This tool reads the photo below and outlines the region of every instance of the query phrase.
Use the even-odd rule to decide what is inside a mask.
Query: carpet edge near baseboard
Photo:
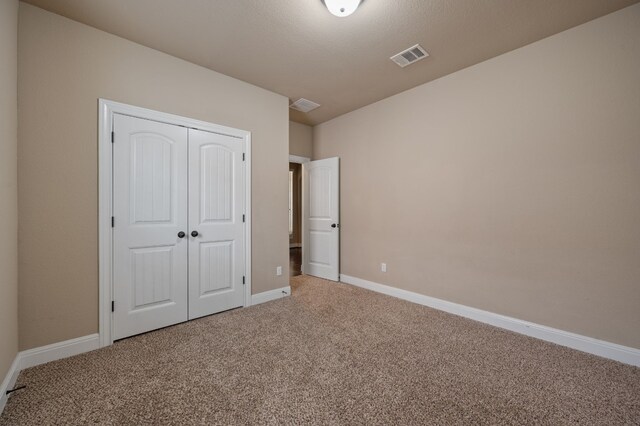
[[[504,329],[594,355],[635,366],[640,368],[640,349],[633,348],[546,326],[494,313],[405,290],[347,275],[341,273],[340,282],[390,296],[477,321]]]
[[[6,405],[9,396],[6,392],[12,389],[16,382],[20,371],[19,365],[20,363],[20,353],[17,353],[15,357],[0,386],[0,415],[1,415]]]
[[[271,290],[264,292],[253,294],[251,298],[251,306],[256,305],[283,298],[291,295],[291,286],[286,286],[280,288]]]

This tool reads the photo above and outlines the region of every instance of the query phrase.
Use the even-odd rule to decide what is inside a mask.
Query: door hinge
[[[243,152],[242,156],[242,160],[245,161],[245,153]]]
[[[111,218],[111,225],[113,229],[115,224],[115,219],[113,215]]]
[[[245,214],[243,214],[242,217],[242,221],[244,224],[246,217],[245,219]]]
[[[242,279],[243,286],[244,285],[246,284],[245,276],[243,276]]]
[[[111,312],[114,312],[115,310],[115,301],[112,301],[111,304]]]
[[[115,133],[113,130],[111,133],[111,143],[114,143],[115,139]]]

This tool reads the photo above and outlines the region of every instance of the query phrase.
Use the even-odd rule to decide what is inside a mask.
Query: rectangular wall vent
[[[319,107],[320,107],[320,104],[318,104],[312,101],[302,98],[301,98],[291,104],[290,108],[306,113]]]
[[[417,44],[389,58],[401,67],[405,67],[429,56],[429,54],[418,44]]]

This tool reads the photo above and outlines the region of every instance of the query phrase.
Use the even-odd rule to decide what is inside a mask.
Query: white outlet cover
[[[281,276],[282,274],[282,266],[278,266],[276,269],[276,272],[277,276]]]
[[[385,263],[381,263],[381,271],[383,272],[387,272],[387,264]]]

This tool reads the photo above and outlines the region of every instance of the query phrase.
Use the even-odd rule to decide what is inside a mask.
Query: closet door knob
[[[186,232],[181,231],[176,235],[180,238],[184,238],[186,234],[184,233]]]
[[[194,230],[194,231],[191,232],[191,236],[193,237],[197,237],[199,234],[198,232]]]

